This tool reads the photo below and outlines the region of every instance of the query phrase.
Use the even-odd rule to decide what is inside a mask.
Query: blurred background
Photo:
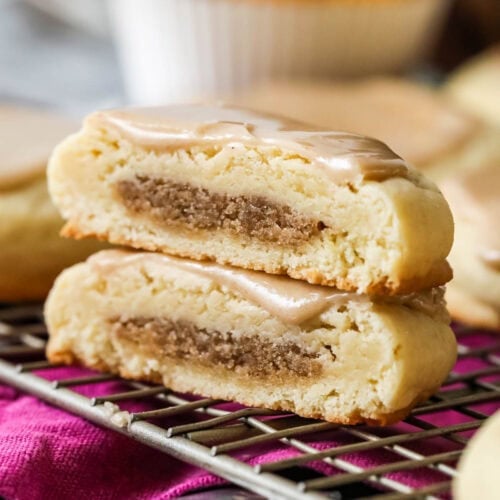
[[[58,237],[63,221],[50,200],[45,175],[47,161],[54,147],[71,132],[76,131],[83,116],[93,110],[131,105],[150,105],[216,99],[264,111],[278,113],[322,127],[365,134],[385,141],[393,150],[439,183],[443,173],[500,164],[500,51],[497,46],[500,36],[500,0],[0,0],[0,249],[0,301],[43,300],[60,270],[100,248],[96,242],[76,242]]]
[[[500,40],[500,2],[496,0],[364,0],[360,1],[294,0],[70,0],[0,0],[0,100],[47,105],[78,115],[97,108],[133,104],[168,102],[226,95],[269,79],[298,77],[322,79],[392,73],[406,74],[436,82],[465,60]]]

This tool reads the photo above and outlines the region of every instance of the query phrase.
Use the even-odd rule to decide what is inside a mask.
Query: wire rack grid
[[[43,371],[54,367],[44,357],[47,336],[40,305],[0,307],[0,381],[16,388],[184,461],[201,467],[255,493],[271,498],[308,499],[369,497],[373,499],[388,500],[415,498],[446,498],[449,494],[453,477],[457,474],[456,463],[470,436],[495,409],[500,407],[500,337],[493,332],[477,332],[462,326],[455,327],[459,345],[459,370],[454,370],[439,392],[427,402],[417,407],[402,424],[382,429],[360,426],[351,427],[304,419],[280,412],[256,408],[229,410],[220,401],[204,398],[198,399],[174,393],[163,387],[122,380],[125,390],[89,399],[71,388],[118,379],[110,374],[96,373],[78,377],[49,380],[43,377]],[[233,456],[242,450],[251,450],[253,446],[275,443],[292,449],[296,452],[293,457],[252,466]],[[411,486],[396,473],[409,474],[422,469],[435,471],[435,479],[424,486]],[[362,466],[360,460],[354,461],[349,457],[367,454],[381,449],[393,457],[386,464]],[[314,446],[315,437],[329,434],[344,437],[345,443],[323,449]],[[122,405],[131,401],[152,401],[154,409],[127,413]],[[331,466],[331,474],[304,474],[310,465],[320,462]],[[423,452],[421,445],[436,439],[447,445],[430,453]],[[453,417],[446,425],[439,423],[437,417],[445,412]],[[171,421],[178,416],[183,416],[180,426]],[[474,342],[479,334],[481,343]]]

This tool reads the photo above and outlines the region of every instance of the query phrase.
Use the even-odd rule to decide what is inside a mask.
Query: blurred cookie
[[[441,183],[441,188],[452,209],[455,221],[455,241],[449,258],[454,271],[454,278],[447,296],[448,306],[453,316],[470,324],[492,328],[500,328],[500,233],[498,229],[498,221],[500,217],[500,163],[482,165],[470,171],[455,175],[451,175]]]
[[[98,245],[94,242],[77,243],[60,237],[59,232],[63,222],[50,200],[47,190],[45,172],[47,161],[53,147],[61,138],[75,130],[75,124],[67,119],[34,109],[23,108],[11,106],[0,106],[0,135],[2,139],[0,143],[0,301],[39,300],[45,297],[58,273],[65,267],[85,258],[88,254],[97,249]]]
[[[276,82],[264,85],[248,92],[237,99],[242,104],[265,111],[271,111],[320,126],[362,134],[377,138],[385,142],[396,152],[415,165],[424,166],[437,158],[462,145],[476,132],[476,124],[464,114],[447,105],[430,89],[423,85],[400,79],[376,78],[349,82]]]
[[[455,103],[468,112],[479,117],[496,126],[500,126],[500,45],[497,45],[466,63],[452,74],[444,88],[445,92]]]
[[[486,421],[469,442],[458,465],[458,474],[455,478],[453,484],[453,495],[456,500],[468,500],[472,499],[493,500],[500,498],[500,480],[498,474],[500,467],[500,410]]]
[[[324,127],[368,135],[386,143],[398,154],[436,180],[447,174],[449,170],[467,169],[485,159],[500,158],[500,145],[497,132],[443,99],[440,93],[425,85],[403,79],[389,78],[374,78],[347,82],[276,82],[263,85],[233,98],[236,103],[264,111],[280,113],[307,122]]]

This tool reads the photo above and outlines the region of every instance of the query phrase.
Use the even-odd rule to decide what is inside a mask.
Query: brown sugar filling
[[[171,226],[177,225],[190,229],[214,230],[219,229],[226,230],[239,235],[245,235],[265,241],[286,245],[294,245],[308,240],[316,235],[326,227],[322,222],[299,214],[288,206],[271,202],[262,196],[234,196],[211,192],[206,189],[182,183],[141,175],[137,175],[133,180],[120,180],[116,185],[117,192],[127,209],[136,214],[147,214],[163,224]]]
[[[293,375],[303,377],[321,374],[321,364],[317,360],[319,353],[310,353],[291,342],[283,341],[276,342],[250,335],[241,337],[237,340],[232,332],[225,333],[198,328],[193,323],[182,320],[173,321],[166,318],[133,317],[135,318],[111,318],[112,332],[118,341],[129,343],[134,350],[156,358],[160,357],[197,361],[209,366],[218,365],[230,370],[238,369],[254,377],[267,377],[271,375]]]

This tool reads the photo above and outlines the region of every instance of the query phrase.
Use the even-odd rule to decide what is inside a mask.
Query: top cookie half
[[[68,138],[56,148],[49,164],[49,188],[54,201],[67,221],[63,234],[78,238],[93,236],[118,244],[273,273],[346,290],[373,293],[406,293],[442,284],[452,277],[446,259],[453,240],[453,224],[449,207],[438,189],[379,141],[343,132],[327,131],[279,117],[223,106],[189,105],[96,112],[87,118],[80,132]]]

